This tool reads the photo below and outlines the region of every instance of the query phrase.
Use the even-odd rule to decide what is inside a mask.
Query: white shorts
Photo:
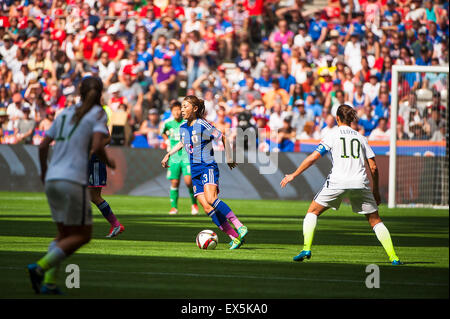
[[[360,214],[368,214],[376,212],[378,209],[377,205],[371,190],[367,189],[330,189],[325,187],[315,196],[314,201],[317,203],[325,207],[330,207],[336,210],[339,209],[341,203],[344,198],[348,198],[351,204],[353,212]]]
[[[62,223],[66,226],[92,225],[92,215],[89,192],[87,187],[80,184],[65,180],[51,180],[45,182],[45,190],[54,222],[58,223]]]

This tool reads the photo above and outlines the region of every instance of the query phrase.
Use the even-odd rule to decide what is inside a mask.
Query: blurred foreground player
[[[27,266],[33,290],[37,293],[50,294],[62,294],[56,286],[56,278],[58,267],[63,261],[81,247],[90,241],[92,232],[92,216],[90,200],[87,184],[88,159],[91,152],[97,155],[99,159],[114,170],[115,166],[114,160],[108,157],[104,149],[104,141],[108,134],[106,113],[100,105],[103,85],[100,79],[96,77],[87,77],[82,80],[80,87],[81,103],[65,109],[61,113],[55,120],[45,136],[39,148],[39,154],[41,169],[41,179],[45,186],[45,190],[53,219],[56,224],[58,232],[54,240],[50,243],[47,254],[37,261]],[[49,146],[55,140],[52,157],[47,170],[47,161]]]

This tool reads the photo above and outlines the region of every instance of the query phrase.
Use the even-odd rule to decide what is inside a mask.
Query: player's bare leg
[[[194,195],[193,188],[192,179],[190,175],[184,175],[184,181],[189,191],[190,196],[191,200],[191,214],[193,215],[197,215],[198,213],[198,208],[197,201]]]
[[[310,259],[311,257],[311,247],[314,236],[315,228],[317,224],[317,219],[322,213],[326,211],[329,207],[322,206],[313,200],[311,203],[307,213],[303,221],[303,228],[304,244],[303,249],[298,255],[293,258],[294,261],[303,261],[305,258]]]
[[[101,212],[105,219],[109,222],[111,226],[107,238],[111,238],[116,236],[124,231],[124,226],[119,222],[114,214],[111,209],[108,202],[101,196],[102,187],[89,187],[90,197],[91,195],[91,200],[97,207]]]
[[[384,224],[381,219],[377,210],[376,212],[365,215],[369,223],[386,252],[390,260],[393,265],[400,265],[402,264],[396,254],[393,245],[391,237],[389,231]]]
[[[171,179],[170,197],[171,209],[169,212],[169,215],[175,215],[178,213],[177,204],[178,206],[179,190],[179,186],[180,182],[179,179]]]

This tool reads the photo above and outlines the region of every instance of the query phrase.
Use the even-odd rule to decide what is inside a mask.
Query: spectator
[[[446,138],[446,134],[447,134],[446,130],[446,126],[444,121],[441,121],[439,124],[439,129],[435,131],[431,138],[431,141],[444,141]]]
[[[16,138],[16,143],[21,144],[32,144],[33,135],[36,124],[34,119],[30,118],[30,114],[31,110],[27,105],[22,107],[23,116],[17,120],[14,130],[15,140]]]
[[[268,126],[269,126],[271,130],[276,132],[283,127],[283,121],[288,115],[287,111],[283,111],[283,109],[280,103],[279,102],[275,102],[273,106],[273,109],[269,119]]]
[[[38,130],[41,131],[47,131],[51,126],[54,120],[55,116],[55,111],[49,108],[47,108],[45,118],[39,123]]]
[[[289,103],[289,95],[287,91],[280,87],[278,79],[273,79],[272,82],[272,89],[267,92],[263,97],[263,101],[267,109],[271,109],[278,100],[283,104],[286,105]]]
[[[159,130],[160,119],[158,111],[155,109],[150,109],[148,113],[147,119],[143,121],[137,133],[137,134],[146,135],[148,143],[151,148],[159,148],[160,140],[158,137],[159,136],[160,128]]]
[[[0,144],[6,144],[5,137],[4,138],[5,133],[4,132],[8,130],[8,126],[9,118],[5,107],[0,107]]]
[[[336,124],[337,124],[334,117],[330,114],[326,116],[326,126],[320,130],[320,138],[324,138],[326,135],[337,127]]]
[[[207,62],[206,55],[208,47],[205,41],[201,39],[200,31],[196,30],[190,33],[190,39],[188,43],[186,51],[187,51],[188,63],[187,69],[188,79],[188,88],[191,88],[194,81],[203,73],[207,71]]]
[[[130,109],[130,113],[136,125],[140,124],[143,118],[143,110],[142,106],[143,98],[143,92],[141,87],[136,81],[130,74],[124,74],[123,79],[124,77],[124,83],[121,85],[119,94],[124,97],[127,104],[127,108]]]
[[[102,80],[105,86],[106,87],[107,87],[111,84],[112,80],[116,73],[116,64],[112,61],[109,59],[109,55],[108,52],[102,52],[100,56],[100,59],[95,64],[99,71],[99,76]]]
[[[163,97],[165,104],[169,103],[168,102],[176,91],[176,87],[177,73],[173,67],[172,68],[171,57],[166,54],[163,59],[164,63],[156,69],[153,75],[153,82],[156,88],[160,93]]]
[[[318,139],[320,139],[320,137],[319,133],[314,130],[314,122],[310,121],[309,121],[305,123],[303,127],[303,131],[301,133],[298,137],[299,140]]]
[[[295,127],[296,133],[297,139],[298,139],[303,131],[303,128],[306,122],[313,122],[314,120],[314,115],[311,110],[306,110],[305,108],[304,101],[302,100],[298,100],[294,103],[295,107],[293,113],[292,125],[294,129]]]
[[[379,118],[374,114],[373,113],[371,106],[368,105],[364,107],[364,113],[359,120],[358,123],[364,130],[364,136],[368,137],[371,133],[378,125]]]
[[[388,129],[387,124],[387,119],[383,117],[379,119],[377,127],[373,130],[371,132],[368,138],[369,141],[373,140],[380,141],[389,141],[390,139],[390,129]]]
[[[50,8],[31,1],[9,1],[0,20],[0,107],[19,116],[4,126],[11,126],[22,116],[21,105],[27,102],[30,108],[30,118],[35,119],[37,127],[47,122],[47,107],[57,112],[79,101],[79,93],[75,89],[84,76],[99,75],[104,82],[105,98],[115,112],[126,105],[130,123],[135,131],[141,127],[148,109],[157,109],[160,114],[165,114],[170,99],[194,93],[205,100],[210,120],[216,120],[217,104],[225,108],[225,122],[238,127],[237,117],[244,110],[251,112],[261,125],[278,107],[290,117],[297,136],[304,132],[296,127],[301,108],[314,124],[313,133],[317,135],[327,124],[333,104],[346,103],[353,104],[363,119],[360,126],[356,123],[351,124],[369,136],[375,116],[389,116],[391,73],[392,65],[448,65],[448,3],[425,1],[330,1],[326,8],[304,10],[302,0],[274,1],[208,1],[150,0],[137,3],[130,1],[55,0]],[[431,128],[431,114],[436,102],[415,100],[414,92],[419,88],[444,93],[449,80],[443,73],[403,73],[399,85],[399,113],[405,134],[415,138],[430,138],[433,130],[438,139],[440,122]],[[19,111],[10,106],[17,97],[16,93],[23,96]],[[288,138],[274,149],[289,150],[292,146]],[[439,105],[439,114],[442,118],[447,105]],[[275,142],[278,131],[272,131],[270,141]],[[263,142],[261,148],[267,150],[274,147]],[[304,100],[304,106],[294,105],[299,99]],[[12,143],[14,136],[8,136],[6,140]],[[419,124],[425,135],[414,126]],[[365,118],[367,111],[373,116]]]
[[[280,84],[280,87],[290,94],[292,94],[296,82],[295,78],[291,75],[290,76],[288,66],[286,63],[282,63],[280,68],[281,74],[278,80]]]
[[[11,131],[12,130],[16,127],[19,120],[24,117],[23,110],[23,109],[28,108],[29,110],[30,106],[29,103],[25,101],[23,101],[23,99],[20,93],[15,93],[12,97],[12,103],[8,105],[7,110],[7,114],[9,118],[9,121],[7,129]]]

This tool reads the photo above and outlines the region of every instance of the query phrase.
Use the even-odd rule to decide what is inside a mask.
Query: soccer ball
[[[203,231],[199,232],[196,238],[196,242],[197,246],[201,249],[210,250],[215,249],[218,243],[218,237],[216,233],[211,230],[201,230]]]

